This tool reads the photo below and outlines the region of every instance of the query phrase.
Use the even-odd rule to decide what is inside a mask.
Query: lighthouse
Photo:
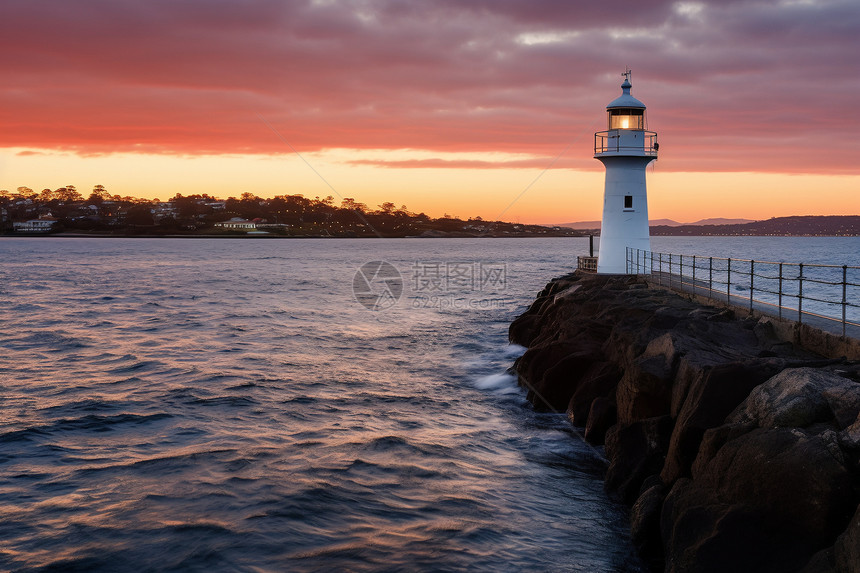
[[[602,274],[627,274],[627,248],[650,251],[650,243],[646,180],[646,166],[657,158],[657,133],[646,130],[645,104],[631,95],[631,72],[628,68],[623,75],[622,94],[607,105],[608,130],[595,132],[594,157],[602,162],[606,169],[602,222],[599,247],[597,273]]]

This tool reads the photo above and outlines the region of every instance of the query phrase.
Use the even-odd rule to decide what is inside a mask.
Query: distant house
[[[37,218],[22,222],[13,222],[13,228],[15,232],[34,233],[45,233],[50,232],[58,220],[50,214]]]
[[[219,227],[227,229],[244,230],[253,230],[257,228],[257,224],[255,221],[251,221],[238,217],[234,217],[227,221],[215,223],[214,227]]]

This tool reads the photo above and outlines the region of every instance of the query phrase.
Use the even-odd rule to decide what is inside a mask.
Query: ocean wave
[[[475,387],[484,390],[488,390],[500,394],[507,394],[518,393],[521,391],[518,385],[516,376],[508,373],[497,373],[480,377],[474,381]]]
[[[77,418],[68,418],[60,419],[50,423],[0,433],[0,442],[29,441],[52,436],[58,433],[81,431],[93,431],[98,432],[110,430],[116,426],[126,424],[139,425],[174,417],[169,413],[160,413],[144,415],[124,413],[116,415],[100,415],[90,414]]]

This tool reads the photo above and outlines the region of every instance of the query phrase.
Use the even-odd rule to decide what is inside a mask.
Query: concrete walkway
[[[751,304],[749,296],[728,293],[724,290],[719,291],[709,288],[707,281],[694,280],[690,277],[656,271],[644,277],[649,281],[676,291],[690,293],[711,300],[715,303],[754,311],[769,316],[803,323],[831,334],[857,339],[860,339],[860,324],[848,321],[843,325],[841,317],[833,318],[820,314],[804,311],[800,314],[796,308],[791,308],[753,299]]]

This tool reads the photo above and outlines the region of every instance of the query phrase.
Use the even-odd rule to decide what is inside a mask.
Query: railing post
[[[662,252],[660,252],[659,255],[659,270],[660,276],[659,283],[662,287],[662,272],[663,274],[662,267]]]
[[[709,284],[708,295],[709,301],[712,297],[713,285],[713,257],[709,257]]]
[[[846,335],[847,309],[847,265],[843,265],[842,288],[842,336],[845,337]]]
[[[798,322],[802,324],[802,312],[803,290],[803,263],[799,263],[799,285],[798,300],[799,298],[798,307]]]
[[[684,285],[683,266],[683,254],[679,254],[680,260],[679,266],[680,286],[682,292],[683,290]]]
[[[696,255],[693,255],[692,279],[693,288],[693,292],[695,295],[697,290],[696,281]]]
[[[730,305],[730,297],[731,275],[731,258],[728,258],[727,261],[727,288],[726,286],[727,301]]]
[[[669,286],[671,289],[672,285],[673,268],[672,261],[672,253],[669,253]]]
[[[750,315],[753,311],[753,304],[754,282],[754,260],[751,260],[750,271]]]
[[[779,275],[778,298],[778,315],[781,320],[782,317],[782,312],[783,306],[782,302],[783,292],[783,264],[781,261],[779,264]]]

